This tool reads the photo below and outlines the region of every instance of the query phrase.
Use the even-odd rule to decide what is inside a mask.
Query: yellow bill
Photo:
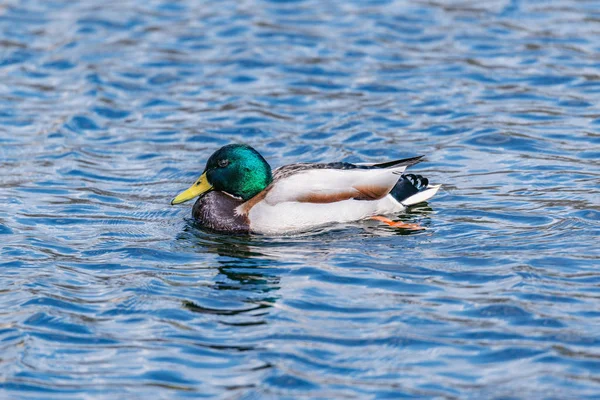
[[[191,187],[177,195],[171,202],[171,205],[179,204],[190,200],[196,197],[204,194],[212,190],[213,186],[209,183],[205,173],[203,173],[195,183]]]

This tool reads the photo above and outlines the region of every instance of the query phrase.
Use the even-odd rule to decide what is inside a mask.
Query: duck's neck
[[[249,200],[268,187],[268,186],[273,180],[271,169],[269,165],[266,161],[262,160],[262,163],[258,162],[251,166],[246,170],[244,171],[244,175],[242,179],[240,179],[240,185],[236,194],[245,201]]]

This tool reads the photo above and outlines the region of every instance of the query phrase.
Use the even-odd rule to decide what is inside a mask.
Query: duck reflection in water
[[[258,251],[265,243],[254,243],[257,239],[250,236],[231,236],[218,234],[198,228],[196,223],[190,220],[178,238],[195,244],[202,255],[208,253],[218,255],[216,268],[219,274],[214,277],[214,283],[210,286],[217,291],[236,291],[235,296],[227,295],[228,303],[236,298],[244,303],[245,307],[222,308],[208,307],[189,300],[183,301],[183,306],[188,310],[199,313],[228,316],[243,315],[252,317],[253,321],[220,321],[220,322],[233,325],[251,325],[264,323],[261,317],[267,314],[267,310],[277,301],[276,291],[280,289],[280,278],[279,274],[281,263]],[[215,295],[216,300],[223,295]]]

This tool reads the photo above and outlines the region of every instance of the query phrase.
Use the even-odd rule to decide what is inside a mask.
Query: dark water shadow
[[[195,253],[215,255],[215,269],[219,272],[213,279],[212,289],[221,292],[235,292],[235,297],[248,305],[248,307],[232,309],[210,308],[188,300],[183,300],[183,307],[193,312],[226,316],[233,316],[246,313],[251,313],[255,316],[263,309],[271,307],[277,300],[276,292],[280,289],[280,276],[282,263],[266,255],[261,249],[261,245],[250,235],[226,235],[210,231],[202,228],[194,221],[190,219],[186,223],[182,231],[177,235],[177,240],[185,241],[187,250]]]

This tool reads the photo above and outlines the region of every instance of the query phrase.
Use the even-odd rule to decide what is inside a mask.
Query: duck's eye
[[[228,166],[229,164],[229,160],[227,159],[219,159],[217,163],[219,168],[224,168]]]

